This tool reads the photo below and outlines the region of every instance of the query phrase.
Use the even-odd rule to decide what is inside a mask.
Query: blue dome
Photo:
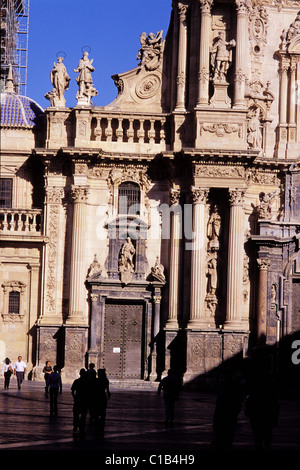
[[[43,113],[43,109],[34,101],[27,97],[11,93],[5,92],[1,94],[1,127],[7,127],[30,128],[35,127],[35,121],[37,117]]]

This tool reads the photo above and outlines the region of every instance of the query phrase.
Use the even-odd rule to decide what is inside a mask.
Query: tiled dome
[[[43,113],[43,109],[34,101],[27,97],[19,95],[12,93],[5,92],[1,94],[1,127],[7,127],[30,128],[34,127],[36,122],[36,118]]]

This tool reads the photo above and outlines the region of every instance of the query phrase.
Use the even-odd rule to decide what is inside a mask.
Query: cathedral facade
[[[141,34],[137,68],[112,76],[118,91],[116,99],[105,107],[92,106],[92,99],[98,92],[93,80],[94,63],[86,50],[75,70],[78,87],[76,108],[66,108],[64,97],[70,77],[60,57],[51,72],[52,90],[45,94],[51,105],[44,111],[30,99],[15,94],[12,74],[8,75],[5,92],[1,96],[1,159],[0,346],[1,358],[23,356],[33,377],[39,380],[46,359],[61,366],[65,380],[73,380],[81,367],[90,362],[105,368],[110,378],[156,380],[171,367],[181,373],[186,381],[203,376],[237,355],[245,357],[256,344],[274,345],[300,330],[300,257],[299,253],[300,209],[300,21],[299,2],[292,0],[173,0],[169,30]]]

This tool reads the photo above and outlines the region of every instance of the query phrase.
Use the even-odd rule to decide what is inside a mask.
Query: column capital
[[[189,8],[189,2],[187,1],[181,1],[179,2],[178,3],[178,7],[177,5],[178,10],[178,14],[179,16],[180,22],[184,23],[186,22],[186,18],[187,12]]]
[[[260,270],[265,271],[267,271],[270,265],[270,260],[266,258],[259,258],[257,259],[257,263],[258,265]]]
[[[46,188],[46,202],[49,204],[61,204],[61,201],[64,196],[64,189],[60,187],[56,187],[48,186]]]
[[[229,189],[229,201],[231,206],[236,206],[240,205],[240,206],[244,204],[244,198],[245,190],[243,189]]]
[[[82,202],[82,203],[86,202],[89,190],[89,188],[84,186],[77,186],[73,185],[71,188],[71,195],[74,203],[78,203]]]
[[[172,205],[175,204],[179,204],[180,202],[180,195],[181,193],[179,189],[170,188],[170,200]]]
[[[209,192],[209,188],[199,188],[192,186],[191,188],[191,192],[193,203],[194,204],[200,204],[198,203],[206,204]]]
[[[251,4],[250,0],[235,0],[237,10],[237,14],[240,15],[247,15],[247,14],[250,10]]]
[[[202,13],[206,13],[210,14],[212,5],[213,4],[213,0],[199,0],[199,2],[200,8]]]

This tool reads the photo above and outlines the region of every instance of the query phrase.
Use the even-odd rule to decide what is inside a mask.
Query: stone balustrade
[[[101,142],[101,147],[106,151],[106,143],[108,151],[115,141],[118,145],[122,143],[129,145],[124,145],[124,150],[130,146],[134,149],[152,146],[158,151],[166,150],[169,140],[168,123],[165,115],[139,115],[111,113],[98,113],[92,117],[91,130],[91,140],[97,142]]]
[[[42,234],[42,209],[0,209],[0,233],[5,234],[38,235]]]

